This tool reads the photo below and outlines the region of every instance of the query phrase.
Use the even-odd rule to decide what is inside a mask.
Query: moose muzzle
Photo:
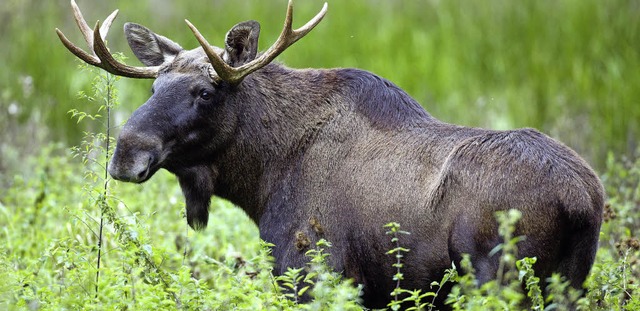
[[[158,138],[140,133],[122,132],[118,140],[116,148],[108,167],[108,172],[114,179],[127,182],[141,183],[147,180],[160,168],[162,144]]]

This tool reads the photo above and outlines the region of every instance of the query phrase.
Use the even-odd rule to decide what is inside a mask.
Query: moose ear
[[[124,26],[125,35],[131,49],[138,59],[144,64],[148,66],[158,66],[173,59],[183,48],[179,45],[166,37],[156,34],[147,28],[141,25],[133,23],[126,23]]]
[[[222,58],[232,67],[237,67],[249,62],[256,58],[258,46],[258,41],[260,29],[260,24],[256,21],[251,20],[237,24],[227,33],[225,41],[225,50]]]

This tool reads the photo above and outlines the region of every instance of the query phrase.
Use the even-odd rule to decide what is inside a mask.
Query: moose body
[[[369,307],[385,307],[393,287],[394,257],[384,253],[393,247],[383,226],[390,221],[397,221],[412,235],[402,236],[401,245],[412,250],[404,256],[404,288],[426,288],[465,253],[470,254],[480,283],[495,278],[499,257],[487,255],[500,241],[494,214],[498,211],[518,208],[523,214],[516,233],[527,237],[519,245],[519,255],[537,257],[536,272],[543,278],[556,271],[568,277],[579,288],[589,271],[595,255],[603,202],[602,190],[597,177],[573,151],[535,130],[493,131],[450,125],[434,119],[404,92],[387,81],[367,72],[349,69],[297,71],[272,64],[245,79],[247,90],[258,90],[249,105],[243,98],[227,99],[224,104],[237,105],[243,119],[225,152],[210,157],[213,161],[195,169],[175,170],[189,203],[191,192],[200,200],[186,207],[199,209],[192,214],[206,217],[210,194],[226,198],[242,207],[258,225],[262,240],[274,243],[275,273],[284,273],[288,267],[302,267],[308,260],[304,252],[322,237],[332,242],[330,261],[334,268],[364,286],[364,302]],[[203,179],[208,181],[210,192],[199,197]],[[323,85],[323,92],[305,91],[312,84]],[[273,79],[276,72],[290,82],[282,84]],[[265,101],[254,107],[257,97]]]
[[[188,224],[197,229],[206,226],[211,196],[224,197],[243,209],[259,227],[261,239],[274,244],[275,273],[284,273],[288,267],[303,267],[308,261],[305,252],[321,238],[332,242],[329,261],[334,268],[363,286],[363,304],[368,307],[385,307],[394,288],[395,258],[385,253],[393,247],[383,226],[393,220],[412,234],[401,238],[402,246],[410,249],[403,259],[403,288],[428,289],[431,282],[440,280],[445,269],[460,261],[463,254],[469,254],[480,283],[495,278],[499,262],[498,255],[488,255],[500,241],[494,212],[517,208],[522,214],[515,233],[526,238],[518,244],[519,255],[539,258],[534,269],[542,279],[557,271],[569,279],[573,287],[580,288],[590,269],[596,253],[603,203],[602,184],[587,164],[571,149],[533,129],[498,131],[452,125],[435,119],[403,91],[390,82],[371,73],[355,69],[291,69],[272,61],[271,49],[264,54],[257,54],[257,22],[247,22],[236,25],[227,35],[225,49],[211,47],[191,25],[202,47],[184,51],[179,45],[136,24],[127,24],[124,29],[133,51],[150,70],[110,63],[96,26],[93,55],[85,61],[125,76],[155,78],[153,96],[134,112],[121,131],[108,171],[115,179],[142,183],[163,167],[176,175],[186,198]],[[232,68],[251,68],[237,76],[224,70],[225,64]],[[302,29],[305,34],[323,17],[319,15]],[[64,44],[77,56],[78,52],[60,32]],[[251,67],[255,60],[268,59],[256,68]],[[287,18],[290,27],[290,6]]]

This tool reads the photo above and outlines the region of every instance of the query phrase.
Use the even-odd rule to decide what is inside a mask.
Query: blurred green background
[[[292,67],[355,67],[371,71],[396,83],[424,105],[431,114],[447,122],[498,129],[533,127],[561,140],[576,150],[597,168],[603,167],[608,151],[633,157],[637,148],[640,129],[640,0],[575,0],[393,1],[371,0],[329,1],[329,11],[323,22],[305,38],[281,55],[278,60]],[[0,4],[0,150],[0,176],[19,168],[25,155],[37,153],[47,143],[60,141],[68,145],[78,145],[89,124],[77,125],[67,112],[87,105],[76,94],[91,87],[91,76],[77,69],[79,62],[60,44],[54,30],[57,26],[73,41],[84,47],[81,36],[74,23],[68,0],[2,0]],[[262,24],[261,51],[273,43],[281,28],[287,1],[148,0],[144,1],[113,1],[77,0],[90,24],[103,19],[115,8],[121,10],[108,37],[110,48],[129,56],[128,63],[138,65],[127,45],[121,30],[125,21],[138,22],[178,42],[186,49],[198,46],[183,20],[188,17],[213,44],[222,45],[226,30],[241,20],[256,19]],[[122,79],[119,83],[121,106],[113,115],[120,125],[149,95],[150,81]],[[319,11],[324,1],[297,0],[293,26],[300,26]]]

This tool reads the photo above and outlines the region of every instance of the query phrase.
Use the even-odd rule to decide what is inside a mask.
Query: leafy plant
[[[640,158],[632,159],[625,157],[617,157],[610,153],[607,160],[607,169],[602,178],[608,198],[605,208],[603,225],[601,231],[600,241],[601,247],[597,254],[595,263],[590,276],[587,280],[585,298],[581,302],[584,309],[617,310],[636,310],[640,305],[640,241],[638,237],[640,233],[640,200]]]
[[[390,229],[385,233],[392,236],[391,243],[395,246],[391,250],[387,251],[387,255],[395,255],[396,261],[392,266],[397,269],[392,279],[396,282],[394,290],[390,294],[394,299],[387,305],[393,310],[398,310],[404,307],[408,310],[423,310],[427,308],[432,311],[435,306],[434,303],[445,283],[450,282],[457,277],[457,272],[452,262],[452,269],[446,269],[443,277],[440,282],[435,281],[430,284],[431,288],[437,287],[436,292],[430,291],[422,292],[421,289],[408,290],[401,287],[401,282],[403,279],[402,269],[404,266],[402,262],[403,254],[411,250],[401,246],[399,236],[411,234],[406,231],[400,230],[400,224],[395,222],[390,222],[383,227]],[[430,302],[422,302],[431,297]],[[404,298],[400,299],[401,294]]]
[[[101,212],[95,207],[102,189],[102,179],[86,179],[84,163],[64,153],[64,145],[50,145],[37,157],[26,157],[24,161],[33,168],[30,176],[12,176],[13,186],[0,193],[0,237],[5,243],[0,246],[0,309],[99,309],[266,310],[363,309],[357,302],[361,288],[330,268],[329,244],[323,241],[308,253],[310,261],[297,276],[289,276],[297,285],[298,301],[281,288],[272,271],[271,245],[260,242],[256,228],[243,212],[229,203],[216,199],[212,201],[211,224],[204,233],[192,234],[180,216],[183,209],[180,190],[173,176],[160,171],[153,181],[140,186],[113,184],[107,202],[115,214],[106,214],[99,291],[99,297],[95,297],[98,227]],[[559,275],[540,281],[535,276],[535,258],[525,258],[504,264],[502,282],[492,281],[479,287],[470,258],[465,257],[460,264],[447,269],[437,288],[434,281],[431,291],[405,290],[398,298],[406,308],[432,310],[431,304],[445,282],[456,282],[446,300],[453,310],[521,309],[560,310],[574,306],[579,310],[637,310],[639,301],[637,257],[640,253],[635,239],[638,210],[634,208],[638,186],[637,161],[612,160],[612,164],[605,177],[609,199],[608,215],[602,229],[601,246],[583,295],[571,290]],[[517,243],[518,237],[505,225],[502,232],[512,234],[503,243]],[[495,256],[517,249],[517,245],[500,246]],[[507,212],[502,216],[513,225],[514,215]],[[402,247],[402,233],[392,248]],[[540,294],[543,283],[547,290],[544,301]],[[88,161],[94,166],[101,167],[101,161]],[[177,305],[174,295],[179,298],[181,305]],[[393,252],[394,264],[399,263]],[[517,259],[516,253],[508,258]],[[309,296],[306,303],[302,296]]]
[[[524,238],[514,235],[516,223],[521,219],[521,214],[518,210],[498,211],[496,217],[498,224],[498,231],[504,242],[498,245],[489,253],[490,257],[500,253],[498,270],[495,279],[479,285],[469,256],[465,253],[461,262],[461,267],[464,274],[459,275],[453,280],[457,281],[445,302],[455,310],[514,310],[523,309],[527,304],[531,310],[545,310],[544,301],[539,283],[539,278],[535,276],[534,267],[537,258],[527,258],[517,259],[517,243]],[[523,293],[523,284],[528,293]]]
[[[300,287],[305,276],[302,272],[303,272],[304,268],[294,268],[288,267],[287,271],[282,275],[277,277],[276,280],[280,282],[281,286],[283,286],[285,291],[285,296],[290,299],[296,304],[298,303],[301,296],[309,289],[310,285],[307,285],[300,288]]]
[[[353,281],[349,279],[343,279],[342,275],[331,268],[327,262],[330,254],[326,253],[325,249],[331,247],[331,243],[321,238],[316,244],[316,248],[307,251],[306,254],[310,259],[308,273],[303,282],[313,285],[310,294],[313,300],[303,308],[310,310],[332,310],[336,309],[343,310],[360,310],[363,308],[357,303],[361,294],[361,286],[354,286]]]
[[[403,254],[409,252],[409,249],[401,247],[399,239],[400,234],[407,235],[411,233],[404,231],[400,230],[400,223],[392,222],[385,225],[384,227],[390,230],[385,233],[392,236],[391,242],[395,247],[387,252],[388,255],[395,255],[396,261],[392,266],[396,268],[396,272],[393,277],[393,279],[396,283],[395,287],[391,294],[394,299],[389,303],[389,307],[393,310],[399,310],[402,302],[399,298],[399,296],[406,291],[401,288],[401,282],[404,278],[401,270],[403,266],[402,259],[404,257]]]

